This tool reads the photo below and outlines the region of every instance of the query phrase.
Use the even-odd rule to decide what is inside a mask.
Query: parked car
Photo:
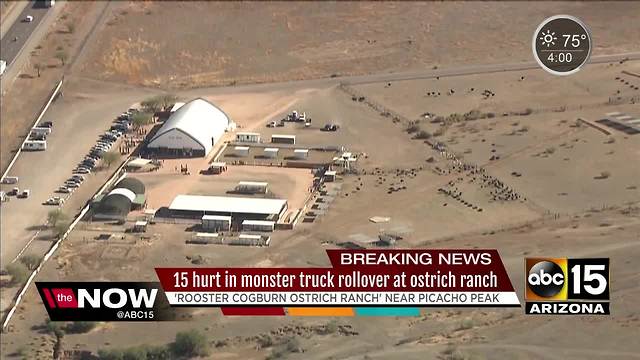
[[[73,189],[71,189],[65,186],[61,186],[55,191],[58,193],[72,193],[73,191]]]
[[[277,126],[277,125],[276,121],[272,121],[268,123],[267,126],[269,128],[273,128]]]
[[[16,196],[20,194],[20,189],[18,187],[14,187],[8,194],[9,195]]]
[[[26,22],[32,22],[34,18],[32,17],[34,16],[28,15],[24,18],[25,19],[22,21]]]
[[[321,129],[324,131],[337,131],[339,129],[339,125],[333,124],[327,124]]]
[[[44,127],[48,128],[52,128],[53,127],[53,123],[50,121],[46,121],[41,123],[37,126],[39,127],[46,128]]]
[[[82,182],[83,180],[84,182],[85,178],[84,176],[75,174],[70,178],[76,179]]]
[[[16,196],[19,198],[28,198],[30,195],[30,190],[28,189],[26,189],[21,192],[21,193]]]
[[[70,181],[66,181],[68,182],[65,182],[65,186],[69,188],[79,188],[80,186],[80,184],[75,182]]]
[[[65,199],[58,197],[54,197],[47,199],[44,203],[44,205],[60,205],[64,204]]]
[[[69,178],[69,179],[65,181],[67,182],[71,182],[80,184],[81,182],[82,184],[82,180],[77,179],[72,177],[73,178]]]
[[[90,169],[86,167],[79,167],[73,171],[75,172],[73,173],[78,174],[90,174]]]

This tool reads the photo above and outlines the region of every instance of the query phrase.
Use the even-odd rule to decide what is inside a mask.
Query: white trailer
[[[239,142],[255,143],[259,143],[261,139],[261,137],[259,133],[246,132],[240,132],[236,134],[236,141]]]
[[[268,182],[258,182],[244,181],[240,181],[236,187],[235,186],[235,191],[240,193],[249,194],[266,194],[268,190]]]
[[[294,152],[294,158],[303,160],[308,158],[309,149],[295,149]]]
[[[36,135],[47,135],[51,134],[52,130],[51,128],[47,127],[35,127],[31,130],[31,134]]]
[[[29,141],[25,141],[22,147],[22,150],[29,151],[42,151],[46,150],[47,146],[47,144],[46,140],[27,140]]]
[[[234,152],[236,156],[241,157],[245,157],[249,155],[249,147],[245,146],[237,146],[234,148]]]
[[[244,220],[242,223],[242,231],[259,232],[273,232],[275,227],[275,222],[271,221],[251,220]]]
[[[264,156],[268,158],[276,158],[278,154],[279,149],[277,148],[265,148],[263,154],[264,152]]]
[[[223,231],[229,231],[231,227],[231,216],[207,215],[202,216],[202,226],[203,230],[208,231],[216,231],[214,232]]]
[[[5,72],[6,68],[6,64],[7,65],[5,60],[0,60],[0,75],[1,75]]]
[[[296,135],[281,135],[275,134],[271,136],[271,142],[274,143],[293,144],[295,144]]]

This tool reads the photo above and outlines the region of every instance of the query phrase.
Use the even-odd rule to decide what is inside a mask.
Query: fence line
[[[31,274],[14,300],[14,304],[4,319],[2,326],[2,330],[4,331],[29,287],[48,259],[51,258],[60,245],[68,236],[89,210],[93,199],[103,192],[107,187],[126,176],[126,171],[122,171],[130,158],[127,157],[114,173],[96,193],[91,198],[85,205],[67,229],[51,247],[41,260],[38,266]]]
[[[57,95],[59,91],[63,84],[64,78],[62,78],[54,89],[52,94],[47,102],[44,106],[29,130],[26,137],[20,145],[11,161],[7,167],[7,168],[0,179],[0,181],[3,181],[9,172],[16,161],[21,152],[25,142],[29,140],[29,135],[33,128],[37,126],[46,111]]]

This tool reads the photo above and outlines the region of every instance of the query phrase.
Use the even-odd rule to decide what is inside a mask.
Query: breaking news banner
[[[533,315],[610,315],[609,296],[610,273],[609,266],[611,261],[607,258],[525,258],[525,313]]]
[[[56,321],[176,321],[187,319],[181,313],[180,309],[171,308],[158,282],[36,282],[36,286],[51,320]]]
[[[225,309],[248,307],[278,308],[283,307],[290,309],[311,307],[520,307],[519,301],[497,250],[462,250],[446,249],[430,250],[408,249],[382,249],[344,250],[326,250],[332,267],[326,268],[156,268],[156,272],[169,303],[173,306],[186,307],[222,307],[224,314]]]

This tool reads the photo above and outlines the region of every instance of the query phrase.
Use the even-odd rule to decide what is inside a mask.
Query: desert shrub
[[[18,262],[7,265],[6,269],[8,273],[11,277],[11,285],[17,285],[22,284],[26,282],[30,275],[30,271],[28,269],[22,262]]]
[[[29,270],[34,270],[38,265],[40,263],[41,257],[37,255],[33,254],[26,254],[20,258],[20,262],[24,264]]]
[[[418,132],[415,137],[417,139],[428,139],[432,137],[432,135],[426,131],[422,130]]]
[[[325,325],[325,333],[330,334],[336,333],[338,329],[338,325],[336,321],[331,321]]]
[[[259,336],[257,340],[257,342],[260,348],[267,348],[272,346],[274,342],[271,336],[267,334],[261,336]]]
[[[471,121],[479,119],[482,115],[480,111],[478,110],[471,110],[471,111],[467,113],[464,115],[464,119],[468,121]]]
[[[495,118],[496,114],[494,112],[490,112],[486,114],[488,118]]]
[[[165,360],[176,359],[177,357],[172,355],[166,346],[157,346],[142,345],[124,349],[102,349],[98,350],[98,359],[101,360]]]
[[[123,360],[124,358],[124,353],[122,350],[118,349],[101,349],[99,350],[98,351],[98,356],[99,360]]]
[[[526,108],[522,113],[522,115],[529,115],[533,113],[533,110],[530,108]]]
[[[444,135],[445,133],[445,128],[443,127],[441,127],[437,129],[433,134],[434,137],[438,137]]]
[[[415,133],[419,131],[420,131],[420,127],[416,124],[411,124],[413,125],[408,126],[406,130],[409,134]]]
[[[196,330],[188,330],[190,331],[180,332],[176,334],[175,341],[170,346],[171,352],[174,356],[179,357],[183,356],[188,357],[207,356],[210,350],[208,342],[205,335]]]
[[[82,321],[77,321],[75,322],[71,322],[65,327],[65,331],[68,333],[75,334],[79,334],[86,333],[90,331],[95,328],[97,324],[96,322]]]
[[[288,337],[284,342],[277,346],[273,348],[270,355],[265,359],[270,360],[274,360],[286,358],[287,354],[292,353],[301,352],[301,348],[298,340],[294,337]]]
[[[57,322],[47,319],[45,325],[47,332],[56,336],[57,337],[63,337],[64,335],[63,323],[61,322]]]
[[[611,175],[612,174],[608,171],[602,171],[599,176],[599,178],[604,179],[606,179],[610,177]]]
[[[68,216],[61,211],[63,210],[57,209],[48,212],[47,218],[48,222],[50,225],[55,227],[58,222],[67,220]]]
[[[465,317],[460,323],[458,327],[458,330],[467,330],[473,328],[474,324],[473,319],[469,317]]]
[[[555,153],[555,147],[550,147],[546,149],[545,148],[545,153],[550,155],[551,154]]]

